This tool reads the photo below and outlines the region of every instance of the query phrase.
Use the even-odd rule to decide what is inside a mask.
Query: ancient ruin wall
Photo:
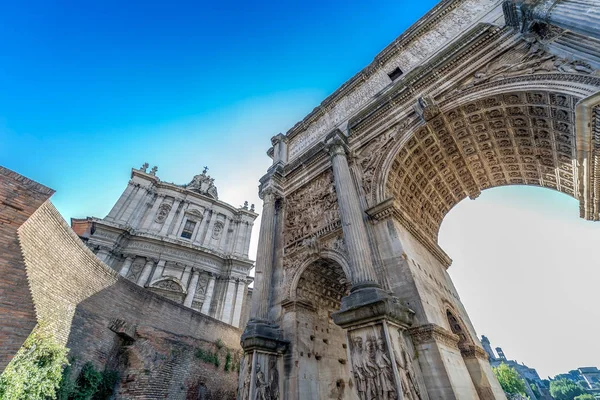
[[[28,336],[36,323],[36,318],[32,299],[28,287],[25,266],[17,237],[17,230],[38,207],[52,195],[54,191],[0,166],[0,322],[0,374]]]
[[[21,227],[18,232],[32,297],[38,321],[47,325],[61,342],[66,344],[75,360],[75,370],[89,360],[99,369],[106,367],[120,371],[119,398],[184,398],[235,398],[240,345],[240,330],[148,291],[123,278],[96,258],[69,227],[52,204],[47,200]],[[202,348],[205,353],[218,354],[219,366],[197,355],[197,348]],[[231,353],[228,371],[224,371],[227,353]]]

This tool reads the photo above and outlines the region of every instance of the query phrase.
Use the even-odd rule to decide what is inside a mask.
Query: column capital
[[[195,275],[199,275],[202,271],[203,270],[197,267],[192,267],[192,274]]]
[[[127,260],[129,259],[133,260],[135,257],[135,255],[134,254],[124,253],[120,255],[122,256],[122,257]]]
[[[279,133],[271,138],[271,142],[273,146],[281,142],[286,143],[288,143],[289,139],[287,136],[281,133]]]
[[[153,263],[157,263],[159,260],[155,258],[151,257],[146,257],[146,264]]]
[[[332,158],[339,155],[346,157],[349,152],[346,136],[340,131],[336,130],[329,135],[325,142],[325,149]]]

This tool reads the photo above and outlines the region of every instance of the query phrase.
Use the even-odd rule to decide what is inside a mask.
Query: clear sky
[[[65,217],[105,216],[127,184],[130,167],[138,167],[145,161],[158,166],[160,179],[185,184],[207,164],[223,200],[238,205],[247,200],[258,205],[257,181],[271,162],[265,154],[272,135],[287,130],[334,90],[371,61],[375,55],[435,4],[434,0],[369,2],[361,1],[209,2],[199,1],[161,2],[113,1],[92,2],[34,1],[4,3],[0,20],[0,163],[58,191],[51,199]],[[600,329],[595,283],[600,280],[598,260],[591,255],[600,228],[579,220],[575,201],[551,192],[506,188],[485,192],[477,202],[463,202],[445,219],[440,241],[455,262],[450,270],[478,332],[485,334],[509,356],[537,368],[543,376],[590,364],[600,365],[600,347],[593,339]],[[251,249],[255,254],[258,220]]]

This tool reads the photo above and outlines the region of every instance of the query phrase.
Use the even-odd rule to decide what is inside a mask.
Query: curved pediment
[[[161,278],[151,283],[150,286],[152,288],[160,289],[168,291],[181,293],[185,293],[186,291],[181,283],[178,279],[170,277]]]

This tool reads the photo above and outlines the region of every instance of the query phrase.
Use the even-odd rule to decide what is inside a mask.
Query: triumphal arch
[[[274,162],[259,184],[264,205],[256,265],[256,280],[250,321],[241,339],[245,354],[240,376],[239,397],[244,400],[307,399],[461,399],[505,399],[447,270],[452,261],[438,245],[437,236],[442,219],[454,205],[466,198],[476,199],[482,190],[502,185],[529,184],[558,190],[579,200],[581,218],[598,221],[600,208],[600,0],[444,0],[386,48],[367,66],[286,133],[273,137],[269,154]]]

